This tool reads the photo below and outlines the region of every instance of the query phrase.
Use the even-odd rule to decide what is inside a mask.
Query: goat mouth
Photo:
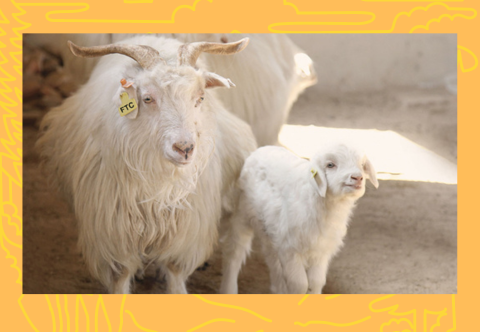
[[[180,168],[185,167],[191,164],[191,162],[190,160],[186,161],[180,161],[176,159],[171,158],[167,158],[175,167],[179,167]]]
[[[352,188],[356,190],[362,189],[362,185],[360,184],[345,184],[346,187],[348,187]]]
[[[190,162],[175,162],[176,165],[180,167],[186,166],[190,164]]]

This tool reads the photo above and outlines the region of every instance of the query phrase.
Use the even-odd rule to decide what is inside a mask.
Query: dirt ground
[[[379,190],[368,190],[356,209],[342,251],[331,263],[324,293],[457,293],[457,186],[435,183],[396,181],[381,181]],[[456,164],[457,142],[456,97],[442,88],[430,90],[402,89],[372,93],[349,93],[336,96],[325,95],[313,86],[300,96],[291,113],[288,123],[293,124],[344,128],[393,130]],[[32,124],[24,127],[24,228],[23,281],[24,293],[104,293],[105,289],[89,275],[76,248],[77,234],[74,218],[67,206],[48,185],[38,166],[38,157],[33,147],[38,129]],[[239,293],[269,293],[268,272],[257,245],[253,245],[255,250],[239,276]],[[221,255],[218,247],[215,254],[188,279],[189,293],[217,293],[221,278]],[[146,279],[135,282],[135,293],[161,293],[164,289],[163,277],[154,271],[147,271]]]

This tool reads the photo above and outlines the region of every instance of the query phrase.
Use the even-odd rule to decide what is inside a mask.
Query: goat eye
[[[327,164],[327,167],[330,168],[334,168],[336,165],[333,163],[331,162]]]
[[[198,98],[196,102],[195,107],[198,107],[204,99],[204,97],[199,97],[201,98]]]
[[[146,103],[151,103],[153,100],[153,98],[149,96],[147,96],[142,100]]]

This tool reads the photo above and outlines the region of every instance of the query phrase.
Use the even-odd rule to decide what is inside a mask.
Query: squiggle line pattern
[[[178,11],[182,9],[188,9],[195,12],[197,4],[203,0],[195,0],[194,4],[190,6],[188,5],[181,5],[174,10],[171,16],[170,20],[152,20],[130,19],[71,19],[73,18],[65,19],[58,19],[52,18],[53,15],[60,14],[69,14],[80,13],[88,11],[91,6],[87,3],[15,3],[21,7],[81,7],[77,9],[49,11],[45,17],[47,21],[57,23],[138,23],[161,24],[171,24],[175,23],[175,17]],[[211,3],[214,0],[205,0]]]
[[[460,68],[462,72],[467,73],[465,72],[470,72],[476,69],[478,65],[478,59],[476,55],[470,50],[465,47],[458,45],[457,46],[458,50],[459,48],[457,55],[457,60]],[[474,61],[474,65],[471,67],[467,69],[465,69],[463,61],[463,58],[460,50],[462,50],[468,53],[473,57]]]
[[[224,307],[238,310],[246,312],[251,314],[267,322],[272,322],[272,320],[260,315],[257,313],[251,310],[242,307],[226,304],[211,301],[199,295],[193,295],[198,298],[204,302],[215,306]]]
[[[94,2],[17,2],[13,0],[9,2],[17,12],[8,13],[0,11],[0,108],[2,112],[2,118],[0,162],[2,190],[0,194],[0,214],[2,218],[0,225],[0,246],[5,254],[3,258],[6,265],[18,274],[15,279],[3,281],[5,285],[14,284],[16,288],[22,284],[22,272],[18,265],[18,258],[23,245],[18,241],[13,240],[9,234],[20,237],[22,233],[22,223],[18,206],[20,197],[14,197],[14,189],[22,187],[21,165],[22,159],[22,152],[19,146],[22,139],[21,130],[22,123],[16,120],[20,115],[21,86],[20,81],[22,70],[20,57],[22,35],[32,24],[19,20],[29,7],[50,7],[44,18],[47,24],[84,23],[139,23],[174,24],[176,15],[182,8],[195,12],[199,0],[195,0],[192,5],[181,5],[175,8],[168,20],[114,19],[64,18],[64,15],[87,14]],[[112,323],[107,305],[101,295],[95,296],[96,301],[94,305],[87,305],[82,295],[47,295],[39,297],[44,303],[44,307],[51,316],[51,330],[56,331],[70,331],[74,327],[74,332],[91,330],[91,324],[94,324],[94,331],[98,331],[101,314],[103,314],[108,330],[112,331]],[[275,32],[283,32],[277,28],[286,25],[317,26],[342,26],[359,27],[368,25],[374,22],[378,14],[372,11],[301,11],[292,2],[284,1],[282,5],[293,9],[292,22],[278,22],[268,25],[268,30]],[[441,24],[444,17],[454,22],[455,18],[470,20],[477,18],[477,11],[473,8],[447,6],[445,2],[459,2],[463,0],[448,0],[441,2],[433,2],[425,0],[363,0],[363,2],[430,2],[427,6],[414,8],[396,14],[389,29],[381,30],[323,31],[327,33],[388,33],[396,30],[399,19],[405,16],[410,18],[415,11],[427,11],[434,6],[459,13],[441,15],[431,19],[425,24],[419,24],[409,29],[410,33],[430,30],[432,23]],[[372,315],[346,323],[336,323],[325,320],[311,320],[305,323],[296,322],[292,324],[304,327],[317,324],[338,327],[358,326],[362,328],[372,322],[376,315],[387,314],[394,317],[380,325],[380,331],[394,323],[407,323],[411,331],[417,332],[417,309],[398,313],[399,304],[380,309],[376,307],[385,301],[392,300],[393,294],[374,299],[368,306]],[[418,322],[423,328],[424,332],[438,330],[438,327],[451,323],[452,325],[448,332],[456,331],[456,319],[455,296],[451,295],[451,307],[438,311],[425,310],[419,316],[424,322]],[[34,297],[18,294],[17,302],[18,306],[11,306],[15,310],[19,309],[25,320],[23,324],[35,331],[48,331],[35,320],[37,316],[28,313],[28,301]],[[472,50],[464,46],[458,45],[458,67],[463,74],[471,72],[478,68],[478,58]],[[345,15],[349,17],[367,17],[358,21],[320,22],[294,22],[299,17],[308,17],[308,15]],[[274,321],[247,308],[211,301],[197,294],[196,298],[212,306],[228,308],[247,313],[269,324]],[[125,309],[126,296],[122,296],[119,319],[119,331],[123,331],[124,321],[131,322],[124,315],[130,317],[136,328],[142,331],[155,331],[140,325],[131,311]],[[215,318],[187,330],[191,332],[199,329],[207,331],[210,324],[225,323],[236,323],[235,319]],[[302,310],[312,304],[317,297],[304,295],[298,303]],[[141,3],[153,3],[153,0],[125,0],[116,5],[134,6]],[[428,327],[428,316],[436,316],[435,323]],[[4,312],[2,324],[8,321],[8,312]],[[338,297],[338,295],[322,296],[326,300]],[[5,27],[10,28],[14,36],[8,36]],[[74,307],[74,311],[69,311],[69,305]],[[349,298],[344,296],[337,301]],[[213,310],[208,307],[205,311]],[[213,0],[206,0],[212,4]],[[303,31],[310,33],[316,31]]]
[[[417,11],[427,11],[434,6],[439,6],[443,7],[449,11],[463,11],[473,13],[469,16],[461,14],[448,15],[446,13],[444,17],[451,17],[452,20],[457,17],[468,19],[472,19],[477,16],[477,12],[474,8],[451,7],[441,2],[435,2],[423,7],[416,7],[407,12],[400,12],[395,17],[390,28],[385,30],[352,30],[348,31],[344,30],[334,31],[327,30],[321,31],[286,31],[274,29],[272,27],[287,25],[327,25],[328,22],[283,22],[270,24],[268,29],[272,32],[283,33],[390,33],[394,31],[400,17],[404,16],[411,17],[412,14]],[[313,15],[323,12],[303,12],[304,15]],[[339,22],[334,22],[334,25],[352,25],[350,24],[342,24]],[[355,13],[358,14],[367,12],[351,12],[351,14]],[[289,5],[289,3],[284,3],[285,5]],[[341,12],[336,12],[337,14],[341,14]],[[371,13],[372,15],[376,14]]]
[[[346,327],[356,325],[364,322],[372,318],[370,317],[372,316],[368,316],[354,322],[346,323],[337,323],[325,321],[309,321],[306,323],[295,322],[294,325],[298,325],[304,327],[305,327],[312,324],[326,325],[338,327]]]

